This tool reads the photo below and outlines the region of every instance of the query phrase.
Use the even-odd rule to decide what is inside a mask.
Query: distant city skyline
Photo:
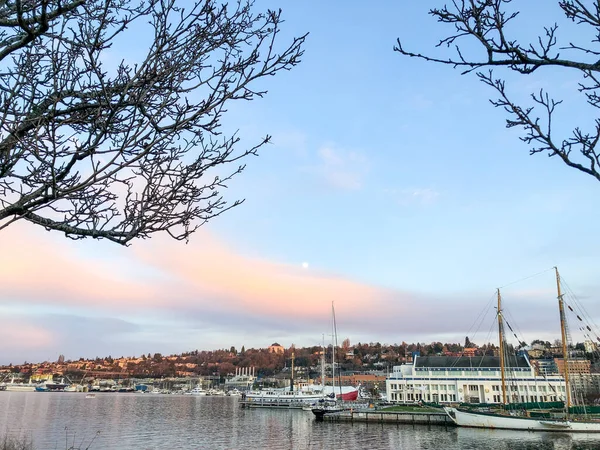
[[[267,347],[275,341],[286,347],[318,345],[331,334],[331,301],[335,302],[339,338],[359,342],[462,342],[479,328],[475,343],[494,342],[492,315],[495,289],[503,286],[506,307],[527,340],[559,338],[553,266],[558,266],[566,281],[596,322],[600,322],[600,293],[598,228],[600,209],[600,186],[595,179],[565,166],[560,160],[542,155],[530,156],[516,129],[506,129],[503,112],[492,107],[487,100],[495,94],[471,76],[461,76],[459,71],[402,57],[391,50],[398,36],[415,50],[429,50],[447,30],[427,16],[427,9],[444,3],[392,2],[366,6],[364,2],[325,3],[258,0],[254,8],[283,7],[282,42],[310,31],[301,66],[265,81],[266,97],[250,103],[232,103],[224,119],[224,131],[239,131],[242,145],[250,146],[267,133],[274,138],[227,189],[228,199],[246,198],[244,203],[202,227],[187,244],[161,236],[133,242],[128,248],[96,240],[73,241],[22,222],[0,231],[0,364],[85,357],[180,353],[196,349]],[[557,131],[568,133],[575,125],[593,126],[588,110],[571,97],[579,79],[574,72],[541,70],[528,77],[511,76],[507,88],[526,103],[530,93],[543,86],[563,101]],[[543,33],[542,23],[554,23],[558,7],[552,2],[522,33]],[[477,321],[486,304],[489,310],[485,323]],[[113,48],[117,60],[126,49]],[[144,47],[131,44],[130,53]]]

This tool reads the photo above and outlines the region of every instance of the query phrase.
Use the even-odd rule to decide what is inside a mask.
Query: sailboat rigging
[[[516,415],[515,411],[507,413],[510,401],[506,394],[505,357],[504,322],[500,290],[496,291],[498,304],[497,309],[498,329],[500,348],[500,364],[502,391],[502,401],[503,411],[497,412],[481,411],[459,407],[458,408],[446,407],[445,410],[455,423],[460,426],[481,428],[511,429],[537,431],[550,431],[600,433],[600,420],[587,417],[577,417],[571,415],[572,405],[572,397],[569,368],[568,334],[560,274],[555,266],[557,293],[559,308],[562,348],[564,365],[563,370],[565,400],[564,404],[565,409],[563,414],[554,414],[549,417],[534,417],[527,411],[521,415]]]
[[[339,401],[343,401],[347,396],[347,399],[352,401],[357,399],[358,395],[358,390],[354,388],[348,390],[349,392],[345,393],[341,381],[341,375],[338,381],[339,390],[339,394],[336,394],[336,386],[335,381],[336,373],[335,369],[336,365],[335,350],[337,346],[337,330],[334,305],[332,301],[332,385],[331,398],[325,397],[311,410],[318,420],[322,420],[325,414],[342,411],[346,409]],[[323,371],[322,381],[325,373]]]

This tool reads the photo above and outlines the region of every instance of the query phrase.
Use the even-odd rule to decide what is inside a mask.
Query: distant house
[[[477,348],[467,347],[469,348],[464,348],[463,353],[465,356],[470,357],[474,357],[477,350]]]
[[[270,353],[282,354],[284,353],[284,349],[281,345],[277,343],[273,343],[272,345],[268,347],[269,354]]]

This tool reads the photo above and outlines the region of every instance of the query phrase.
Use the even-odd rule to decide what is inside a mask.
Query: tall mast
[[[324,344],[325,340],[324,337],[324,333],[322,336],[322,345],[321,366],[321,382],[322,390],[321,388],[322,396],[324,396],[325,389],[324,391],[325,380],[324,382],[325,376],[325,349]]]
[[[334,304],[332,300],[332,391],[334,395],[334,399],[336,398],[335,395],[335,339],[335,321]]]
[[[566,326],[563,297],[561,290],[560,277],[557,267],[554,267],[556,274],[557,292],[558,296],[560,320],[561,332],[562,345],[564,368],[564,373],[566,397],[566,409],[567,419],[569,416],[569,411],[571,404],[571,396],[569,378],[568,349]]]
[[[337,347],[338,343],[337,334],[337,327],[335,314],[333,302],[332,303],[333,322],[334,336],[334,347]],[[342,371],[338,370],[338,383],[340,394],[340,400],[342,397],[342,387],[341,372]],[[334,362],[334,367],[335,365],[335,360]]]
[[[291,376],[290,391],[293,392],[294,390],[294,347],[292,347],[291,364]]]
[[[497,289],[497,303],[498,315],[497,313],[498,321],[499,347],[500,359],[501,382],[502,390],[502,404],[505,405],[507,404],[506,393],[505,367],[504,354],[505,350],[504,349],[503,324],[501,304],[501,298],[500,291],[501,290]]]

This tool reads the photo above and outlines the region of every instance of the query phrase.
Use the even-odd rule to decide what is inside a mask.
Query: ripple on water
[[[240,408],[236,397],[208,397],[113,393],[98,394],[94,399],[86,399],[82,393],[36,393],[0,392],[0,431],[18,438],[24,436],[33,439],[36,450],[62,450],[73,444],[84,449],[91,443],[90,450],[148,450],[171,449],[192,450],[267,449],[271,450],[326,449],[362,450],[367,449],[424,449],[447,450],[479,449],[494,450],[586,450],[600,448],[600,436],[482,430],[384,424],[362,424],[315,422],[311,414],[303,411],[261,410],[249,410]]]

